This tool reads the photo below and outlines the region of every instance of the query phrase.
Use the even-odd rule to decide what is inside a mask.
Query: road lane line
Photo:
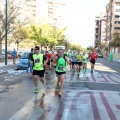
[[[107,101],[107,100],[104,95],[103,92],[98,93],[100,94],[102,100],[108,114],[110,118],[110,120],[117,120],[114,113],[113,112],[108,102]]]

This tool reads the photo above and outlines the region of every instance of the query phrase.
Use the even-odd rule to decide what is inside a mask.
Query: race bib
[[[58,69],[58,70],[63,71],[63,66],[59,66]]]
[[[36,58],[38,59],[35,59],[35,63],[40,63],[40,59]]]
[[[40,64],[40,59],[38,58],[36,59],[35,59],[34,63],[35,61],[35,67],[38,69],[40,66],[39,62]]]

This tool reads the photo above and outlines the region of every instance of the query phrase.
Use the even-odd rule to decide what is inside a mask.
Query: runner
[[[47,62],[48,60],[46,67],[45,65],[46,74],[48,74],[48,71],[50,67],[51,56],[48,51],[46,51],[45,56],[47,58]]]
[[[89,56],[90,61],[91,65],[91,73],[93,73],[94,68],[96,60],[98,57],[96,53],[95,54],[95,50],[92,50],[92,52]]]
[[[71,71],[72,67],[72,62],[71,55],[72,57],[72,52],[71,50],[68,54],[69,61],[70,69]]]
[[[71,56],[72,62],[72,68],[74,71],[75,72],[76,59],[76,53],[75,50]]]
[[[44,67],[46,64],[46,57],[42,54],[41,54],[38,46],[36,46],[35,49],[35,53],[32,58],[31,60],[32,60],[33,65],[33,69],[34,83],[36,88],[34,92],[37,93],[39,92],[38,83],[37,81],[38,75],[40,80],[44,85],[44,79],[43,81],[45,69]]]
[[[77,51],[76,57],[77,63],[76,61],[77,71],[78,74],[77,75],[79,78],[79,74],[81,70],[82,66],[82,62],[83,58],[82,54],[80,54],[80,50],[78,53]]]
[[[58,52],[58,56],[55,57],[54,61],[58,60],[57,61],[56,69],[56,73],[58,77],[58,82],[60,82],[60,90],[58,96],[61,97],[62,95],[62,91],[64,86],[64,82],[66,71],[66,62],[70,63],[69,62],[69,61],[67,57],[67,56],[64,55],[64,52],[61,48]]]
[[[51,65],[53,65],[53,61],[55,57],[55,55],[54,51],[52,51],[51,58]],[[52,69],[52,66],[51,67]]]
[[[89,56],[85,53],[87,52],[83,52],[83,62],[82,60],[83,66],[83,71],[85,74],[87,67],[87,60]]]

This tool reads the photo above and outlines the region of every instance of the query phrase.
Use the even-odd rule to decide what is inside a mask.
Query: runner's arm
[[[55,56],[53,60],[52,65],[55,66],[55,63],[54,62],[58,60],[58,56]]]
[[[66,62],[67,60],[67,65],[69,65],[69,60],[67,56],[65,56]]]
[[[47,64],[48,60],[45,55],[43,55],[43,59],[44,63],[43,66],[45,66]]]
[[[33,64],[34,64],[34,62],[33,55],[32,55],[30,63]]]

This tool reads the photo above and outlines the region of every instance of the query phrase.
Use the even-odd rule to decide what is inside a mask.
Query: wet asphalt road
[[[97,72],[93,75],[91,75],[85,78],[79,78],[78,80],[76,73],[68,71],[66,77],[64,89],[62,98],[58,100],[58,95],[57,97],[59,87],[58,87],[56,82],[57,78],[53,72],[50,72],[50,79],[48,75],[46,77],[46,84],[44,87],[39,81],[39,88],[41,88],[41,92],[37,95],[34,94],[34,90],[35,88],[33,83],[33,79],[31,74],[22,74],[18,76],[14,76],[14,78],[10,78],[10,75],[6,74],[2,75],[0,75],[0,120],[15,120],[13,119],[20,120],[80,120],[78,119],[87,120],[110,120],[108,119],[115,120],[119,120],[120,116],[119,105],[117,105],[119,100],[120,100],[119,96],[120,92],[120,78],[115,75],[120,75],[120,67],[117,67],[120,63],[116,63],[110,64],[112,63],[107,62],[107,60],[102,58],[97,60],[97,63],[95,69]],[[9,76],[9,80],[5,81],[5,77]],[[46,94],[44,97],[40,95],[45,92]],[[103,112],[107,114],[103,115],[102,114]],[[90,66],[88,63],[88,68],[90,68]],[[116,105],[117,109],[114,107]],[[100,101],[102,100],[103,102]]]

